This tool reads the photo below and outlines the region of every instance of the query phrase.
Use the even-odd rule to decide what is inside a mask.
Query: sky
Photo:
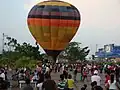
[[[82,46],[89,46],[89,47],[91,50],[90,54],[94,54],[94,53],[96,50],[96,44],[98,45],[98,49],[99,48],[104,46],[102,45],[115,43],[116,45],[120,45],[120,37],[119,39],[120,33],[120,0],[62,0],[70,3],[77,7],[79,9],[81,16],[81,24],[75,36],[72,40],[72,41],[81,42],[82,44]],[[44,1],[42,0],[1,0],[0,7],[0,48],[0,52],[2,49],[2,33],[4,33],[9,36],[17,39],[19,43],[27,42],[32,44],[33,45],[35,44],[35,40],[34,39],[29,31],[27,24],[27,17],[30,10],[33,6],[39,2]],[[43,53],[43,50],[42,51]]]

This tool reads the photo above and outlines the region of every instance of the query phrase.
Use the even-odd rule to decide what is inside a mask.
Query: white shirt
[[[46,67],[46,72],[50,71],[49,70],[49,67]]]
[[[2,73],[1,72],[0,77],[2,77],[4,81],[5,79],[5,75],[6,74]]]
[[[64,66],[62,66],[62,71],[64,71]]]
[[[109,89],[113,89],[117,90],[116,81],[115,79],[113,83],[110,82],[112,81],[108,80],[109,86],[110,86]]]
[[[37,87],[40,89],[38,90],[42,90],[42,87],[43,83],[39,83],[38,85],[37,83]]]
[[[100,86],[101,78],[101,77],[97,75],[93,75],[91,78],[92,83],[93,82],[96,81],[98,86]]]
[[[95,64],[93,67],[96,68]]]
[[[50,65],[50,69],[52,69],[52,65]]]

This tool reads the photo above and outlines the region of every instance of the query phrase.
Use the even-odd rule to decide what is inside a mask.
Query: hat
[[[98,74],[98,71],[96,70],[95,69],[94,74]]]

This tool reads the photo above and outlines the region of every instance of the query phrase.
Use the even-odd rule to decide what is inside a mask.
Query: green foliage
[[[6,41],[5,45],[7,48],[8,49],[4,51],[4,54],[8,54],[6,55],[9,56],[10,59],[16,58],[17,59],[18,57],[18,59],[23,56],[24,56],[36,59],[36,60],[40,60],[42,58],[40,54],[39,47],[36,43],[36,46],[33,46],[25,42],[23,44],[19,44],[16,39],[9,37],[5,38],[7,39],[7,43]],[[15,57],[11,58],[11,57],[15,55]],[[16,57],[17,54],[17,58]]]
[[[1,66],[9,64],[8,62],[8,58],[4,57],[0,59],[0,66]]]
[[[71,61],[81,60],[81,61],[85,60],[85,57],[89,54],[90,50],[89,51],[88,47],[81,48],[80,45],[82,43],[75,42],[71,42],[65,50],[64,53],[65,54],[67,59]]]
[[[36,43],[36,46],[33,46],[25,42],[21,44],[18,43],[16,39],[9,37],[6,38],[7,40],[5,44],[5,49],[3,53],[3,54],[0,55],[0,65],[2,66],[7,65],[11,67],[26,67],[28,66],[32,68],[33,67],[35,67],[35,65],[37,61],[37,60],[41,60],[43,59],[41,53],[40,55],[39,47]]]
[[[17,44],[17,40],[13,38],[9,37],[6,37],[7,41],[7,42],[3,44],[7,47],[8,50],[6,51],[13,51],[15,48]]]
[[[7,65],[11,67],[27,67],[34,68],[36,66],[37,60],[42,60],[40,61],[47,62],[43,60],[49,60],[49,57],[45,54],[40,54],[39,47],[36,42],[36,46],[33,46],[28,43],[25,42],[21,44],[18,43],[16,39],[9,37],[5,38],[7,39],[7,43],[6,41],[5,45],[7,49],[5,49],[3,54],[0,55],[0,65]],[[67,48],[66,48],[64,52],[63,57],[67,58],[67,59],[72,61],[77,60],[81,60],[81,61],[85,60],[85,58],[88,54],[90,50],[89,51],[88,47],[81,48],[80,45],[82,43],[75,42],[71,42]]]
[[[24,56],[33,58],[38,60],[43,58],[41,57],[38,45],[36,47],[31,45],[24,42],[22,45],[18,44],[15,49],[15,51],[20,53],[20,56]]]
[[[16,68],[24,67],[35,68],[35,67],[37,63],[37,61],[36,60],[32,60],[28,57],[22,56],[24,57],[22,57],[18,60],[15,62],[16,66]]]
[[[116,64],[120,65],[120,62],[116,62]]]

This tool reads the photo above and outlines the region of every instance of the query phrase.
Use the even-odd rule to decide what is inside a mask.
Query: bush
[[[37,61],[36,60],[32,60],[28,57],[23,57],[21,58],[15,62],[16,68],[27,67],[31,68],[35,68],[36,66]]]

